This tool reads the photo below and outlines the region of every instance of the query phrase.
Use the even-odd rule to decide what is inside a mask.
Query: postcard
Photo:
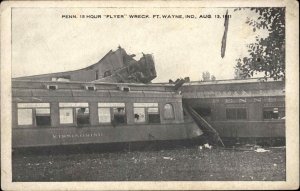
[[[298,189],[299,185],[299,53],[298,39],[299,31],[299,4],[294,0],[254,1],[231,1],[6,1],[1,4],[1,187],[5,190],[168,190]]]

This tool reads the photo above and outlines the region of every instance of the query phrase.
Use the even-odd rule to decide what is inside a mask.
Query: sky
[[[193,81],[201,80],[203,72],[208,71],[218,79],[233,79],[236,59],[248,56],[246,45],[255,41],[255,36],[259,35],[263,37],[267,35],[267,31],[259,30],[254,31],[245,23],[247,18],[257,18],[256,13],[248,10],[235,11],[231,8],[14,8],[12,12],[12,77],[16,77],[74,70],[83,68],[98,62],[108,51],[117,49],[119,45],[126,50],[128,54],[136,54],[138,59],[144,53],[153,55],[156,67],[157,77],[153,82],[166,82],[170,79],[189,77]],[[227,9],[230,16],[225,57],[221,59],[221,43],[224,31],[224,18],[216,18],[216,15],[225,15]],[[153,18],[153,15],[182,15],[184,18]],[[150,18],[129,18],[129,14],[149,15]],[[80,18],[80,15],[101,15],[101,18]],[[102,15],[123,15],[125,18],[107,18]],[[62,18],[64,15],[76,15],[76,18]],[[196,18],[186,18],[185,15],[194,15]],[[198,18],[209,14],[212,18]]]

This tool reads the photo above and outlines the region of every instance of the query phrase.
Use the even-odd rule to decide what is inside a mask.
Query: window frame
[[[115,122],[113,122],[114,120],[114,111],[112,110],[119,108],[124,108],[125,114],[125,118],[124,123],[115,123],[118,125],[127,125],[127,119],[126,104],[123,102],[98,102],[97,105],[97,116],[98,120],[97,121],[98,125],[102,126],[103,125],[114,125]],[[102,109],[100,108],[106,109],[104,108],[109,108],[110,114],[110,122],[105,122],[101,123],[100,121],[99,114],[99,109]]]
[[[134,102],[133,105],[133,114],[134,124],[161,124],[161,118],[159,108],[159,106],[157,102],[150,102],[152,103],[146,102]],[[149,121],[149,108],[157,108],[159,119],[160,122],[158,123],[154,123]],[[145,117],[145,121],[143,122],[135,122],[135,114],[134,109],[137,108],[143,108],[144,110]]]
[[[149,118],[150,120],[150,117],[149,116],[151,112],[149,112],[149,109],[157,108],[155,107],[148,107],[146,110],[147,114],[148,122],[148,124],[161,124],[161,118],[159,108],[158,106],[157,109],[157,114],[155,114],[159,116],[159,122],[155,123],[154,122],[150,122]]]
[[[111,123],[114,125],[126,125],[127,123],[127,118],[126,107],[113,107],[111,108],[112,114],[112,118]],[[115,122],[115,116],[114,109],[118,110],[118,108],[124,108],[124,123]]]
[[[133,113],[134,123],[137,124],[148,124],[148,115],[145,107],[133,107]],[[144,113],[144,121],[140,122],[135,121],[135,109],[143,109]]]
[[[16,111],[17,113],[17,127],[20,128],[27,128],[31,127],[36,128],[45,128],[52,127],[52,113],[51,106],[50,102],[42,102],[44,103],[36,102],[23,102],[21,103],[17,103]],[[36,110],[38,109],[49,109],[50,124],[48,125],[40,125],[38,126],[36,121]],[[27,110],[25,109],[30,109],[31,111],[31,124],[27,124],[23,125],[19,124],[19,110]],[[37,105],[41,105],[44,104],[44,106],[39,106]],[[23,106],[21,105],[22,103],[23,105]]]
[[[52,120],[51,115],[51,108],[50,107],[48,108],[35,108],[34,111],[35,116],[34,121],[35,119],[35,125],[38,127],[49,127],[52,126],[52,122],[51,118]],[[39,109],[49,109],[49,114],[44,114],[39,114],[39,116],[48,116],[49,115],[50,119],[50,124],[48,125],[40,125],[38,126],[37,123],[37,118],[36,120],[37,114],[37,110]]]
[[[59,107],[59,125],[63,125],[68,126],[76,125],[75,122],[74,117],[75,119],[74,108],[70,107]],[[61,123],[61,109],[71,109],[72,111],[72,123]]]
[[[97,107],[97,111],[98,123],[100,125],[108,125],[112,123],[112,108],[106,107]],[[108,122],[100,122],[99,109],[108,109],[109,110],[109,114],[110,116],[109,115],[110,119],[109,117],[110,121]]]
[[[17,108],[17,125],[19,128],[28,127],[35,127],[34,112],[34,108]],[[19,124],[19,116],[20,118],[19,114],[19,110],[31,110],[31,124]]]
[[[247,121],[248,119],[248,108],[246,107],[226,107],[225,110],[225,117],[227,121]],[[238,118],[238,113],[241,113],[237,111],[241,109],[245,110],[245,118]],[[232,118],[228,118],[228,110],[232,110],[233,109],[234,111],[234,116],[236,117]]]
[[[90,113],[90,109],[88,104],[88,107],[74,107],[73,110],[73,114],[74,116],[73,121],[75,121],[76,126],[79,127],[90,126],[91,124]],[[78,124],[78,118],[77,109],[81,109],[82,108],[87,108],[88,110],[88,122],[90,123],[86,124]]]
[[[280,112],[284,111],[284,117],[286,117],[286,111],[285,107],[272,106],[268,107],[263,107],[262,112],[262,117],[263,121],[281,121],[286,120],[281,118],[273,119],[265,118],[265,111],[267,111],[267,109],[271,109],[272,109],[273,113],[274,113],[274,109],[277,108],[278,108],[278,118],[279,116],[279,112],[282,111]],[[270,111],[272,110],[270,110],[268,110]]]
[[[164,120],[175,120],[175,112],[174,107],[172,103],[166,103],[165,105],[164,103],[163,110],[163,116]],[[172,115],[174,116],[166,118],[165,111],[165,109],[166,105],[170,105],[172,109]]]
[[[50,85],[52,84],[46,86],[48,90],[53,91],[57,90],[58,89],[58,85]]]
[[[59,125],[67,126],[71,126],[82,127],[91,126],[91,115],[90,110],[91,112],[90,104],[87,102],[59,102]],[[88,108],[89,112],[89,124],[82,124],[78,125],[77,121],[77,117],[76,110],[78,108]],[[61,123],[60,115],[61,111],[61,109],[72,109],[72,115],[73,119],[72,123]],[[66,106],[63,106],[64,105]]]

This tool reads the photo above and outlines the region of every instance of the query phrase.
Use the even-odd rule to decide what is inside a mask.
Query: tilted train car
[[[100,143],[115,143],[145,141],[162,140],[176,140],[191,139],[199,136],[203,133],[193,121],[184,119],[182,104],[182,96],[174,90],[174,85],[167,84],[163,85],[159,84],[132,84],[76,82],[30,81],[22,80],[12,80],[12,148],[79,144]]]
[[[114,51],[110,50],[105,56],[96,63],[84,68],[78,70],[62,72],[45,74],[29,76],[19,77],[15,79],[21,80],[40,81],[73,81],[90,82],[94,81],[97,82],[120,83],[148,83],[156,77],[156,72],[154,60],[152,54],[145,54],[138,60],[133,59],[136,55],[133,54],[129,55],[123,48],[119,47],[118,49]]]
[[[275,141],[284,145],[285,139],[285,86],[283,81],[273,81],[269,79],[268,81],[263,81],[259,79],[246,79],[244,80],[225,80],[202,82],[192,82],[184,84],[181,88],[183,96],[183,103],[190,106],[212,126],[219,134],[223,140],[234,141],[240,142],[244,140],[248,142],[263,142],[272,144]]]

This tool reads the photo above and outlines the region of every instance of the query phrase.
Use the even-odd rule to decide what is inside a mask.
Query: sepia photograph
[[[1,184],[7,189],[19,190],[26,187],[30,190],[46,189],[69,190],[117,189],[121,190],[148,189],[297,189],[299,185],[299,117],[298,82],[299,78],[298,35],[299,3],[292,1],[255,1],[256,4],[246,1],[211,2],[201,1],[144,1],[54,2],[6,2],[1,5],[1,159]]]

